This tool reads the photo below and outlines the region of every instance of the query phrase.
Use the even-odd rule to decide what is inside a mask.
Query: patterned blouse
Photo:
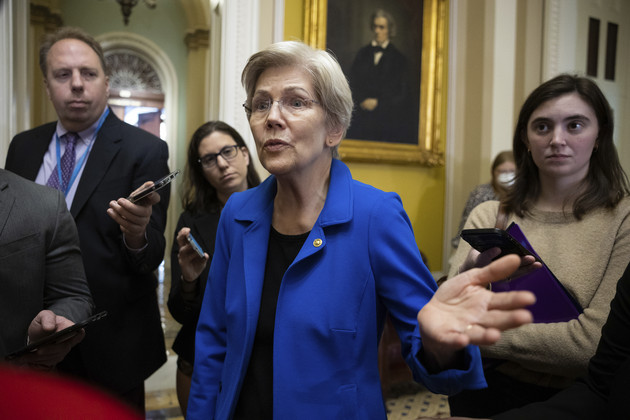
[[[473,189],[464,208],[456,236],[451,239],[452,248],[457,249],[460,239],[460,234],[473,208],[485,201],[498,200],[491,183],[479,185]]]

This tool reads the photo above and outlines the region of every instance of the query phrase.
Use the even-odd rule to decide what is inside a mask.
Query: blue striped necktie
[[[76,154],[75,149],[76,143],[80,136],[73,132],[67,132],[64,136],[66,139],[66,145],[64,153],[58,164],[54,169],[48,180],[46,185],[59,190],[65,193],[75,165]],[[57,166],[60,166],[62,179],[60,185]]]

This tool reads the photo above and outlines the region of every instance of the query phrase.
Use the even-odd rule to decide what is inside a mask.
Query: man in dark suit
[[[374,37],[370,44],[363,47],[358,51],[350,71],[349,80],[355,106],[351,124],[346,137],[352,139],[356,139],[402,143],[418,143],[414,136],[413,117],[411,113],[409,89],[407,81],[407,59],[389,40],[395,35],[396,27],[392,16],[386,11],[378,10],[372,15],[371,22]]]
[[[156,292],[157,281],[154,273],[163,259],[165,247],[164,233],[170,189],[166,188],[135,204],[124,198],[147,181],[156,180],[169,173],[167,164],[168,152],[166,143],[151,134],[120,121],[108,107],[109,85],[103,53],[99,44],[82,30],[74,28],[62,28],[46,37],[40,48],[40,65],[48,95],[54,106],[59,120],[16,135],[9,148],[5,168],[41,184],[51,185],[65,192],[67,204],[78,228],[83,259],[89,285],[98,311],[108,310],[108,317],[92,327],[83,342],[74,348],[60,366],[60,370],[72,373],[109,389],[144,412],[144,381],[167,360]],[[66,152],[74,155],[74,166],[67,163]]]
[[[91,315],[93,304],[83,268],[77,232],[74,222],[66,206],[63,195],[58,191],[43,187],[0,168],[0,359],[31,342],[83,320]],[[36,351],[12,360],[12,363],[45,370],[51,369],[69,352],[71,347],[81,341],[85,333],[81,330],[77,335],[62,343],[41,347]]]

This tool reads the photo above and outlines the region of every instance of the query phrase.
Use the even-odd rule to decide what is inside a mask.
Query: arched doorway
[[[110,74],[110,93],[109,104],[111,108],[118,117],[128,123],[139,127],[163,139],[166,138],[164,114],[164,95],[159,77],[151,65],[133,53],[117,52],[105,55]]]
[[[178,120],[177,115],[178,103],[177,78],[174,67],[166,53],[157,45],[150,40],[136,34],[125,32],[113,32],[101,35],[97,39],[102,46],[106,57],[116,56],[122,58],[121,62],[128,60],[134,62],[136,66],[147,66],[142,69],[150,68],[155,75],[152,81],[147,83],[155,89],[155,82],[159,80],[164,123],[160,137],[166,141],[169,147],[169,167],[174,168],[177,161],[177,148],[175,142],[177,135]],[[140,98],[147,103],[151,100],[159,99],[150,93],[136,93],[136,97]],[[120,72],[117,77],[130,77]],[[151,78],[145,75],[144,79]],[[118,91],[118,97],[122,96]],[[171,191],[175,194],[175,188]],[[137,76],[130,76],[137,79]]]

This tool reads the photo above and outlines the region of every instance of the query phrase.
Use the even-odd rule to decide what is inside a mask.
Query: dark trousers
[[[518,381],[493,369],[484,371],[488,388],[476,390],[467,390],[448,398],[452,416],[487,418],[511,409],[518,408],[533,402],[544,401],[562,390],[560,389],[544,387]]]
[[[88,373],[85,367],[78,351],[71,351],[66,357],[58,366],[58,371],[63,374],[77,379],[97,388],[130,406],[144,416],[145,414],[145,402],[144,381],[136,385],[132,388],[124,392],[107,388],[95,381]]]
[[[145,393],[144,382],[138,386],[124,393],[118,395],[121,400],[129,405],[144,416],[145,414]]]

